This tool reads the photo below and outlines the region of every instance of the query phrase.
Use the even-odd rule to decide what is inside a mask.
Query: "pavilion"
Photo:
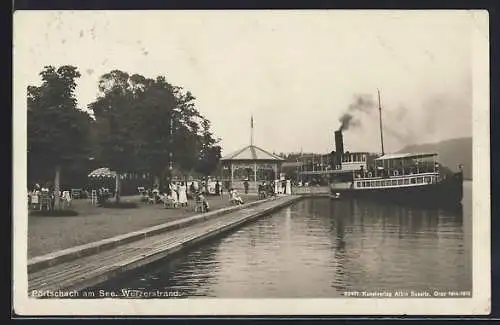
[[[230,174],[223,178],[230,179],[230,187],[240,190],[244,187],[243,184],[245,180],[248,180],[250,184],[250,190],[257,191],[258,184],[264,181],[271,181],[279,178],[279,172],[284,159],[265,150],[254,145],[250,145],[221,158],[223,170]]]
[[[230,187],[240,190],[244,188],[244,182],[246,179],[249,183],[249,190],[257,191],[259,183],[263,181],[271,181],[279,178],[279,174],[282,163],[285,159],[254,145],[253,142],[253,116],[251,119],[251,144],[241,149],[227,155],[220,159],[222,165],[223,179],[229,179],[230,183]]]

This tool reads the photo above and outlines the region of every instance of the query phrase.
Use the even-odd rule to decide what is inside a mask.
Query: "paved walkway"
[[[98,284],[122,273],[160,259],[200,241],[219,234],[224,231],[229,230],[241,224],[281,208],[301,198],[297,196],[288,196],[257,203],[249,207],[220,216],[206,219],[187,227],[183,227],[112,248],[98,253],[71,261],[62,263],[29,273],[29,294],[35,296],[44,293],[51,294],[60,290],[82,290]]]
[[[72,247],[89,243],[135,231],[195,215],[192,200],[188,207],[173,209],[164,209],[161,204],[155,205],[140,203],[137,209],[124,209],[102,208],[91,205],[89,200],[73,200],[73,209],[79,212],[79,216],[67,217],[56,217],[30,216],[28,222],[28,258],[38,256]],[[208,196],[207,198],[212,211],[229,206],[228,197],[221,198]],[[257,201],[257,196],[250,194],[240,194],[245,202]],[[139,202],[139,196],[122,197],[122,201],[128,201]]]

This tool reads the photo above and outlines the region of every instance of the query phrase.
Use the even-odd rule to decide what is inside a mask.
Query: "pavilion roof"
[[[242,160],[261,161],[284,161],[285,159],[269,152],[261,148],[254,145],[250,145],[227,155],[221,158],[221,160],[226,161]]]
[[[386,154],[381,157],[374,159],[377,160],[384,160],[401,159],[420,158],[424,158],[436,156],[439,155],[436,153],[393,153],[389,154]]]

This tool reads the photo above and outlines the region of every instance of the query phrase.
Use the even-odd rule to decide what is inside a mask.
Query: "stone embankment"
[[[302,197],[294,195],[275,198],[253,202],[244,205],[230,207],[202,214],[123,235],[33,258],[28,261],[28,289],[30,294],[37,292],[36,296],[40,296],[39,292],[48,292],[60,290],[82,290],[110,279],[122,273],[145,265],[190,247],[207,239],[212,238],[243,224],[269,214],[295,202]]]

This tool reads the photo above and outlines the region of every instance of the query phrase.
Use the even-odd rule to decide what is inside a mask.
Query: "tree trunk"
[[[60,188],[60,172],[61,168],[58,164],[55,168],[54,190],[54,208],[55,210],[59,210],[60,208],[60,194],[59,196]]]
[[[159,189],[160,189],[160,176],[156,174],[155,173],[153,184],[155,186]]]
[[[119,203],[120,201],[121,183],[120,181],[121,181],[120,173],[117,172],[116,174],[115,181],[115,197],[116,203]]]

